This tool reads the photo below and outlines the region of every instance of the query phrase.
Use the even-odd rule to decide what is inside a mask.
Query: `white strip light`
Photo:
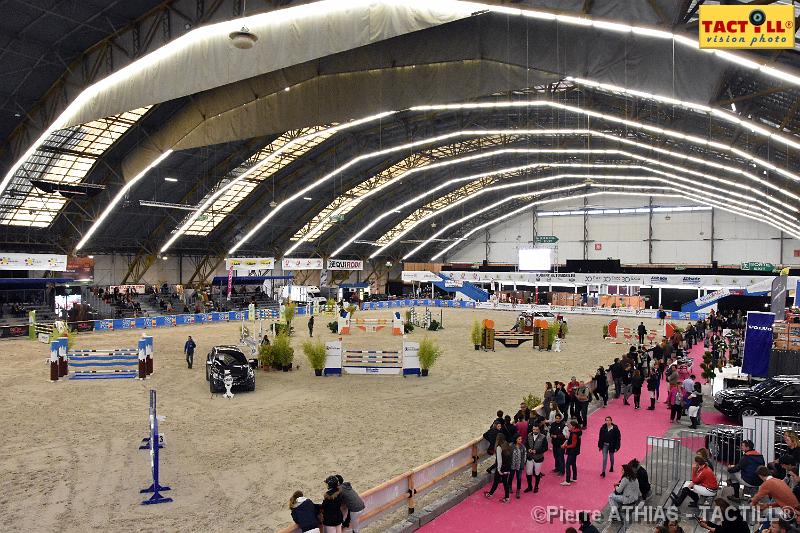
[[[431,212],[397,235],[370,256],[371,259],[381,254],[416,226],[460,204],[474,199],[478,196],[487,192],[514,187],[526,186],[562,178],[572,178],[606,180],[652,181],[666,184],[672,190],[682,193],[691,193],[693,184],[690,180],[686,180],[688,189],[678,186],[667,179],[658,177],[648,176],[598,175],[567,174],[529,180],[485,188],[475,193],[450,204],[439,210]],[[734,200],[703,189],[702,193],[725,202],[741,205],[742,212],[735,208],[730,208],[732,212],[736,212],[772,226],[795,237],[800,239],[800,227],[796,224],[788,225],[784,223],[774,222],[767,218],[755,217],[746,213],[754,208],[745,201]],[[488,210],[525,195],[524,194],[505,198],[494,203],[490,206],[463,217],[452,223],[445,226],[404,256],[404,260],[414,255],[453,226],[461,223]],[[615,167],[617,165],[604,165],[576,164],[575,166],[583,166],[596,168]],[[763,208],[754,209],[764,212]],[[620,186],[608,184],[609,187]],[[569,164],[562,164],[565,166],[574,166]],[[381,218],[389,215],[384,213]],[[643,167],[633,166],[634,169]],[[526,193],[532,195],[540,193]],[[746,200],[747,196],[741,196]]]
[[[582,108],[545,100],[536,100],[532,101],[498,102],[490,102],[415,106],[408,110],[413,111],[445,111],[502,108],[544,107],[550,107],[627,126],[632,128],[691,142],[700,146],[711,147],[734,154],[755,164],[778,173],[789,179],[800,182],[800,176],[780,168],[775,165],[729,145],[711,141],[692,135],[688,135],[675,130],[666,129],[647,124],[629,120],[612,115]]]
[[[138,174],[128,181],[115,196],[111,202],[102,213],[95,221],[76,246],[76,250],[83,248],[88,241],[101,225],[115,207],[135,184],[148,173],[151,169],[155,167],[168,157],[173,152],[171,149],[166,151],[153,161]]]
[[[723,184],[729,187],[738,188],[772,201],[793,212],[798,212],[797,207],[778,200],[768,194],[743,184],[702,173],[680,166],[649,158],[633,153],[621,150],[609,149],[541,149],[505,148],[459,158],[452,159],[422,167],[416,167],[373,189],[357,200],[361,201],[391,185],[409,177],[411,174],[439,167],[452,165],[481,158],[494,156],[506,153],[515,154],[559,153],[582,154],[608,154],[625,156],[659,166],[677,170]],[[605,165],[609,168],[633,168],[646,170],[669,177],[675,180],[693,184],[688,178],[644,166]],[[604,165],[569,164],[543,162],[532,165],[532,167],[558,167],[562,166],[573,167],[595,167]],[[779,208],[756,199],[755,202],[790,219],[796,217]],[[338,255],[367,229],[373,226],[377,219],[334,252]],[[686,159],[692,159],[696,162],[707,163],[704,159],[694,158],[673,152],[665,151],[670,155]],[[590,133],[600,135],[606,138],[618,140],[616,136],[594,131],[579,131],[580,134]],[[525,134],[520,130],[504,130],[502,134]],[[300,245],[299,241],[285,253],[290,254]],[[728,194],[749,200],[749,197],[732,192]],[[630,141],[634,145],[645,148],[653,147]],[[723,165],[709,163],[715,167],[726,169]],[[568,134],[572,134],[575,130],[563,130]],[[758,177],[750,175],[754,180],[761,181]],[[348,204],[344,204],[339,208],[344,210]],[[452,180],[447,183],[454,183],[462,180]],[[696,186],[705,187],[700,183],[695,183]]]
[[[470,236],[476,232],[498,223],[527,210],[533,206],[545,203],[561,201],[584,197],[608,194],[613,195],[648,196],[660,196],[681,197],[693,200],[704,205],[763,222],[747,212],[711,201],[706,198],[671,187],[666,188],[679,191],[677,194],[659,194],[619,191],[611,192],[605,191],[572,196],[531,203],[493,219],[472,229],[461,237],[456,239],[449,245],[432,257],[429,261],[434,261],[461,242],[465,241]],[[602,187],[636,190],[648,190],[649,188],[644,186],[626,185],[603,184]],[[592,183],[592,187],[601,186]],[[458,224],[468,217],[463,217]],[[495,206],[503,202],[499,201]]]
[[[238,28],[243,24],[251,27],[287,23],[313,14],[327,16],[352,10],[355,5],[373,5],[396,6],[398,0],[322,0],[317,2],[196,28],[135,61],[83,90],[15,163],[10,167],[0,183],[0,196],[4,193],[19,167],[36,151],[52,132],[63,127],[75,115],[98,95],[116,85],[122,84],[146,69],[159,68],[159,64],[170,60],[197,43],[225,38],[234,26]],[[482,11],[547,21],[576,26],[592,27],[601,30],[656,39],[672,40],[674,44],[707,53],[712,53],[724,61],[740,67],[759,71],[768,76],[800,87],[800,76],[785,72],[774,67],[760,64],[741,55],[720,50],[700,49],[696,39],[650,26],[637,26],[590,18],[558,14],[549,11],[524,9],[455,0],[439,0],[436,4],[437,11],[450,13],[454,16],[463,16]],[[404,0],[403,4],[411,9],[431,9],[431,3],[427,0]]]
[[[372,115],[298,137],[285,144],[229,182],[207,198],[205,202],[186,221],[170,238],[160,249],[160,253],[167,251],[177,239],[185,233],[197,219],[203,213],[223,194],[259,169],[285,152],[292,150],[295,146],[321,135],[328,135],[345,130],[392,115],[395,112],[385,112]]]
[[[591,197],[607,194],[629,195],[661,197],[680,197],[680,195],[674,194],[652,194],[642,193],[638,194],[628,193],[613,193],[596,192],[592,193],[587,193],[537,201],[533,202],[504,214],[474,228],[466,233],[461,237],[454,239],[452,243],[446,247],[430,259],[432,262],[460,243],[466,240],[473,234],[477,232],[528,210],[535,206],[572,199]]]
[[[456,110],[486,108],[551,107],[623,124],[632,128],[662,134],[702,146],[730,152],[775,171],[796,181],[800,181],[800,176],[778,168],[774,165],[724,144],[681,133],[677,131],[664,129],[581,108],[544,100],[530,101],[500,102],[433,105],[411,107],[409,111]],[[797,195],[768,181],[734,167],[728,167],[712,162],[644,144],[601,132],[591,132],[596,134],[666,154],[675,156],[698,163],[725,169],[753,180],[763,185],[795,199],[800,199]],[[349,162],[343,167],[323,177],[303,190],[303,194],[335,176],[354,162],[379,155],[384,155],[391,150],[396,151],[409,148],[408,143],[400,147],[364,154]],[[263,220],[229,251],[231,255],[259,229],[267,220]],[[497,135],[510,130],[467,130],[475,134],[480,131],[484,135]],[[310,231],[298,240],[286,253],[289,253],[305,242],[306,236],[314,232]],[[291,198],[279,205],[266,216],[271,217],[288,202]],[[563,130],[566,134],[591,130],[576,130]],[[455,132],[441,137],[448,138],[461,132]],[[511,130],[523,134],[528,130]],[[340,254],[341,248],[332,255]],[[544,130],[551,132],[560,130]],[[301,196],[299,192],[294,196]]]
[[[598,175],[576,175],[568,174],[536,179],[484,188],[436,211],[432,211],[425,216],[417,220],[395,236],[369,257],[372,259],[383,253],[392,245],[418,225],[460,204],[471,200],[485,193],[506,188],[530,185],[559,178],[589,178],[602,180],[609,179],[655,181],[671,185],[676,185],[671,180],[659,177],[646,176]],[[621,165],[559,163],[548,165],[554,167],[601,168],[643,170],[659,173],[685,183],[690,187],[699,185],[689,179],[655,170],[644,166],[632,165],[634,166]],[[769,217],[770,213],[761,208],[752,206],[747,200],[751,200],[745,195],[733,194],[746,201],[737,200],[715,193],[713,188],[709,190],[702,190],[701,192],[710,196],[719,198],[724,201],[740,205],[745,209],[755,209],[767,215],[763,219],[758,218],[767,224],[771,224]],[[795,223],[788,221],[781,222],[775,221],[776,227],[800,239],[800,227]],[[385,212],[367,226],[370,227],[391,214]],[[410,253],[415,253],[427,243],[425,241]],[[549,166],[546,164],[535,164],[539,166]],[[398,207],[406,207],[406,204],[402,204]],[[357,235],[362,235],[366,228]],[[461,178],[450,182],[464,180]],[[408,259],[407,255],[402,259]],[[503,172],[502,169],[496,172]]]
[[[764,184],[769,183],[764,180],[754,175],[748,174],[733,167],[727,167],[713,163],[697,158],[692,158],[676,152],[666,151],[669,155],[693,160],[695,162],[706,163],[714,167],[719,167],[740,173],[760,183]],[[336,256],[341,254],[343,250],[351,244],[384,217],[389,215],[389,213],[385,213],[372,221],[360,231],[355,234],[331,255]],[[609,139],[616,140],[622,139],[613,135],[587,130],[562,130],[567,134],[583,133],[584,134],[597,134]],[[489,134],[493,135],[504,134],[511,132],[518,133],[522,135],[529,134],[528,131],[546,131],[549,135],[555,130],[491,130]],[[477,135],[481,134],[485,135],[487,132],[480,130],[467,130],[457,133]],[[638,159],[642,159],[650,163],[663,166],[665,164],[656,160],[633,156]],[[656,150],[662,150],[643,144],[632,141],[630,142],[639,147],[644,147]],[[524,168],[532,168],[538,166],[546,166],[546,163],[537,163]],[[788,204],[777,202],[784,206],[797,212],[796,208]],[[484,173],[484,174],[473,176],[467,179],[476,179],[492,173]],[[783,192],[797,199],[796,195],[778,187]],[[302,241],[300,240],[289,249],[292,251],[296,249]],[[437,187],[426,192],[421,198],[422,198],[441,187]],[[693,171],[686,169],[687,172],[702,176],[707,176]],[[773,208],[788,217],[792,216],[780,210],[781,209]],[[717,178],[717,180],[729,185],[733,183]],[[768,199],[774,199],[758,191],[757,193]],[[435,165],[441,166],[449,162],[446,161]],[[414,171],[424,170],[427,167],[420,167]],[[672,168],[682,168],[672,165],[665,165]],[[398,207],[409,205],[409,202],[407,202]],[[460,161],[457,159],[451,162],[450,164]],[[669,177],[677,177],[670,173]],[[557,164],[550,163],[550,167]],[[757,190],[753,189],[749,192],[754,192]],[[468,156],[472,159],[476,156]],[[393,207],[395,210],[398,206]],[[510,169],[506,171],[514,171]]]

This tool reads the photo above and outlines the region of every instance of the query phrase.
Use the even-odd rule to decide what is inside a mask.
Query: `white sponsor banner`
[[[631,308],[609,308],[570,306],[560,306],[502,303],[480,302],[475,304],[475,307],[479,309],[489,309],[509,311],[528,312],[549,312],[555,314],[575,314],[592,315],[615,316],[633,316],[647,318],[657,318],[658,309],[644,309],[640,310]]]
[[[533,285],[575,285],[580,286],[605,284],[610,285],[657,286],[711,287],[746,288],[767,279],[771,279],[775,276],[726,276],[704,275],[662,274],[581,273],[488,272],[471,271],[450,271],[444,273],[453,280],[488,283],[492,282],[515,283]],[[440,279],[432,273],[423,271],[409,272],[403,271],[403,281],[431,281],[427,276],[433,276],[434,281]]]
[[[327,264],[327,270],[339,271],[363,270],[363,261],[359,260],[328,259]]]
[[[324,267],[322,258],[284,258],[282,261],[282,267],[284,271],[293,270],[322,270]]]
[[[694,300],[694,302],[698,308],[699,308],[718,299],[721,299],[733,293],[728,289],[722,289],[707,294],[701,297]]]
[[[0,252],[0,270],[53,270],[62,272],[67,269],[67,255],[45,254],[4,253]]]
[[[227,271],[232,269],[239,271],[262,270],[270,270],[274,269],[275,263],[275,259],[271,257],[266,258],[226,258],[225,262]]]
[[[453,288],[462,287],[464,282],[461,280],[445,280],[445,287],[449,287]]]
[[[426,282],[437,281],[441,281],[441,278],[435,274],[428,271],[402,271],[401,277],[402,281]]]

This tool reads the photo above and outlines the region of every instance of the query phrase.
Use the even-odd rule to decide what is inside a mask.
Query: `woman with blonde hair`
[[[295,522],[302,532],[319,531],[318,506],[314,504],[311,500],[303,496],[303,492],[298,490],[294,492],[289,501],[289,507],[293,521]]]

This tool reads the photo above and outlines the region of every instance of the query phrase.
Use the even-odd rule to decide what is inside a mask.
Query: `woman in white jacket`
[[[615,486],[615,490],[609,495],[608,500],[612,513],[619,510],[619,507],[623,505],[629,505],[637,501],[641,496],[639,485],[636,474],[633,469],[628,463],[622,466],[622,478]]]

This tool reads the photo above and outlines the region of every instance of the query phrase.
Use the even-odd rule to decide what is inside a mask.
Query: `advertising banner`
[[[350,260],[332,259],[327,260],[327,270],[340,271],[363,270],[363,261],[357,260]]]
[[[773,342],[773,323],[776,316],[772,313],[748,311],[747,315],[743,357],[742,372],[758,377],[767,377],[768,373],[770,355]]]
[[[284,258],[282,261],[282,267],[284,271],[293,270],[323,270],[323,258]]]
[[[232,286],[233,275],[234,269],[230,268],[228,271],[227,293],[227,301],[231,300]]]
[[[783,318],[785,315],[785,308],[787,293],[787,276],[781,275],[773,279],[771,290],[771,302],[770,311],[777,317]]]
[[[225,265],[226,270],[246,271],[255,270],[272,270],[275,266],[275,259],[272,257],[264,257],[260,258],[226,258]]]
[[[76,257],[70,256],[67,261],[66,268],[62,274],[63,277],[79,281],[92,281],[94,273],[94,259],[87,257]]]
[[[67,269],[67,256],[54,254],[34,254],[12,253],[0,253],[0,270],[47,270],[63,272]]]

